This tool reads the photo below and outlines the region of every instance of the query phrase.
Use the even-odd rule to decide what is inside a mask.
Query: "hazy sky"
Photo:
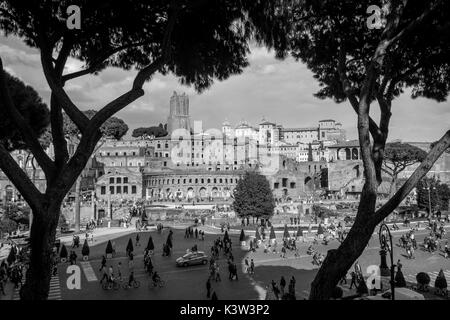
[[[256,126],[263,117],[286,127],[304,127],[315,126],[319,120],[331,118],[342,123],[350,139],[357,138],[356,125],[356,116],[348,102],[337,104],[330,100],[320,100],[313,96],[319,87],[311,72],[301,63],[291,58],[283,61],[276,60],[273,53],[268,52],[265,48],[254,47],[249,58],[250,64],[241,75],[233,76],[224,82],[217,82],[208,90],[198,95],[193,88],[180,85],[176,77],[157,75],[144,86],[145,95],[118,114],[130,127],[130,132],[136,127],[153,125],[166,122],[169,110],[169,99],[173,92],[185,92],[189,95],[191,119],[203,121],[203,129],[220,128],[225,118],[235,126],[243,118]],[[414,100],[406,93],[394,102],[390,131],[390,139],[401,139],[405,141],[434,141],[442,136],[450,127],[450,102],[440,103],[421,98]],[[98,109],[130,88],[136,72],[109,68],[97,76],[86,76],[66,83],[67,93],[81,109]],[[36,89],[48,104],[50,96],[50,91],[43,74],[38,51],[29,48],[17,38],[6,38],[0,35],[0,56],[7,71],[18,77]],[[69,60],[66,72],[78,71],[82,66],[79,61]],[[375,113],[373,117],[378,120],[379,115]]]

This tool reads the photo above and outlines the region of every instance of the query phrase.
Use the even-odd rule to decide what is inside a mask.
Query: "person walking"
[[[207,295],[208,300],[211,296],[211,282],[209,277],[206,284],[207,294]]]
[[[218,298],[216,292],[214,291],[211,298],[212,301],[218,300]]]
[[[100,281],[100,284],[102,284],[104,280],[108,281],[108,277],[106,265],[102,265],[100,269],[100,272],[102,272],[102,277]]]
[[[247,256],[245,259],[245,273],[249,273],[249,262]]]
[[[354,284],[356,289],[357,288],[357,284],[356,280],[357,276],[355,272],[351,272],[351,278],[350,289],[354,288],[353,287]]]
[[[136,247],[140,246],[140,237],[139,233],[137,233],[136,238]]]
[[[359,276],[361,275],[362,277],[362,269],[358,261],[357,260],[354,267],[356,275]]]
[[[252,274],[254,274],[254,269],[255,267],[253,259],[251,259],[250,266],[250,274],[254,275]]]
[[[278,287],[277,286],[277,285],[273,279],[272,281],[272,286],[273,292],[275,296],[276,300],[279,300],[279,295],[280,291]]]
[[[285,292],[286,281],[284,277],[285,276],[281,276],[280,283],[281,296],[283,297]]]
[[[122,266],[121,262],[118,262],[117,268],[117,272],[118,278],[121,282],[122,280]]]
[[[215,264],[215,268],[214,266],[215,274],[215,280],[216,282],[220,282],[221,280],[220,273],[220,269],[218,264],[216,262]]]

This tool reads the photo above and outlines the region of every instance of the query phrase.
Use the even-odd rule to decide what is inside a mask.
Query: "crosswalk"
[[[86,261],[82,261],[84,262],[80,262],[80,264],[83,270],[87,281],[90,282],[94,281],[98,281],[98,279],[92,267],[90,262]]]
[[[430,277],[430,281],[431,280],[429,285],[432,287],[434,287],[435,281],[439,273],[439,269],[438,271],[428,272],[427,272]],[[416,274],[410,274],[412,275],[405,276],[405,281],[407,282],[416,284],[417,282],[416,278]],[[448,282],[450,279],[450,269],[448,270],[443,271],[446,279],[447,279]]]
[[[48,300],[62,300],[61,294],[60,281],[58,276],[56,275],[57,276],[52,276],[50,282],[50,287],[49,291]],[[13,300],[20,300],[20,289],[15,287],[14,291]],[[25,272],[24,277],[22,284],[23,283],[25,283]]]

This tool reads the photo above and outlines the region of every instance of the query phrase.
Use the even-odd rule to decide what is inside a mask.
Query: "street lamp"
[[[430,185],[425,186],[424,189],[428,191],[429,208],[429,216],[431,219],[432,215],[432,211],[431,196],[431,190],[436,190],[436,188],[431,186],[431,182]]]
[[[394,272],[393,249],[392,235],[391,234],[388,226],[384,223],[380,226],[379,233],[379,239],[381,248],[380,253],[381,260],[380,269],[382,276],[386,276],[390,274],[391,294],[392,300],[395,300],[395,291]],[[390,273],[386,261],[386,251],[389,251],[390,255],[390,263],[391,261]],[[389,244],[388,242],[389,239]]]

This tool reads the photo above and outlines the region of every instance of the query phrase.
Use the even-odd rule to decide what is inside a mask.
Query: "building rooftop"
[[[316,127],[307,127],[303,128],[283,128],[280,130],[284,132],[295,131],[316,131],[319,129]]]
[[[337,143],[338,144],[328,146],[328,148],[336,148],[353,147],[359,147],[359,140],[348,140],[350,141],[345,141]]]

